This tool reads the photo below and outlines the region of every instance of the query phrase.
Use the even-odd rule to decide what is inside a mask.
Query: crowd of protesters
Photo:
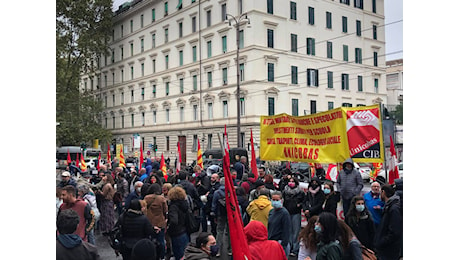
[[[377,182],[371,183],[371,190],[362,196],[363,181],[350,159],[344,162],[336,183],[312,178],[306,191],[300,188],[296,175],[285,169],[279,182],[275,182],[263,165],[258,168],[258,178],[254,178],[244,155],[236,167],[231,169],[231,181],[223,178],[222,168],[209,166],[206,171],[197,166],[176,173],[174,167],[163,174],[160,168],[159,158],[148,158],[141,167],[122,168],[116,159],[112,164],[101,165],[98,175],[88,179],[75,178],[66,170],[61,175],[61,180],[56,189],[57,231],[57,259],[73,259],[66,257],[75,253],[74,259],[99,259],[94,237],[95,231],[107,236],[115,227],[120,227],[123,235],[119,252],[124,259],[163,259],[171,257],[175,259],[213,259],[221,255],[226,243],[228,256],[232,255],[225,204],[225,182],[230,181],[235,187],[248,245],[253,259],[285,259],[295,257],[300,260],[311,259],[362,259],[361,252],[363,246],[374,251],[380,260],[399,259],[402,255],[402,180],[397,180],[398,190],[388,184],[382,186]],[[188,209],[192,210],[202,226],[195,241],[191,241],[191,234],[187,233],[185,216]],[[337,203],[343,202],[345,221],[337,217]],[[302,213],[308,219],[305,227],[301,226]]]

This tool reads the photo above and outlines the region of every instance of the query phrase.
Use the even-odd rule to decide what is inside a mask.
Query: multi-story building
[[[252,128],[255,142],[259,143],[259,116],[283,113],[301,116],[320,112],[342,106],[360,106],[386,102],[384,11],[383,0],[320,0],[316,1],[298,0],[293,1],[275,0],[254,1],[232,0],[161,0],[143,1],[135,0],[120,7],[113,19],[113,28],[110,45],[112,50],[111,54],[101,59],[99,75],[92,80],[88,77],[82,77],[82,88],[92,88],[102,100],[105,107],[100,123],[112,132],[116,139],[127,147],[129,153],[133,151],[133,135],[140,134],[146,150],[152,144],[158,144],[158,153],[174,159],[177,151],[176,144],[180,141],[182,153],[188,164],[196,159],[197,142],[199,139],[203,150],[219,147],[218,135],[222,134],[226,124],[231,148],[237,145],[237,103],[240,102],[241,142],[247,148]],[[237,79],[237,69],[240,70],[240,100],[236,99]],[[226,14],[230,14],[238,19],[243,15],[237,31],[234,19],[226,20]],[[237,59],[237,33],[240,39],[239,61]]]
[[[398,105],[400,105],[403,101],[403,59],[398,59],[394,60],[388,61],[386,63],[387,68],[386,69],[386,85],[388,97],[388,104],[389,110],[394,109]]]

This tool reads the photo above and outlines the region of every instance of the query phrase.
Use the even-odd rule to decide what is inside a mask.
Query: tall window
[[[298,99],[292,99],[291,102],[292,112],[292,116],[298,116]]]
[[[167,82],[165,84],[165,95],[168,96],[169,96],[170,91],[169,84],[171,83]]]
[[[240,30],[239,33],[239,47],[240,49],[244,48],[244,30]]]
[[[130,56],[133,56],[133,43],[130,43]]]
[[[221,5],[221,21],[225,21],[226,20],[226,16],[227,12],[226,3],[225,3]]]
[[[328,88],[332,89],[333,87],[333,73],[332,71],[328,71],[327,74],[327,80]]]
[[[307,38],[307,55],[311,55],[314,56],[315,54],[315,39],[313,38]]]
[[[316,107],[316,100],[310,100],[310,114],[315,114],[317,112]]]
[[[244,116],[245,114],[245,101],[244,97],[241,97],[240,100],[240,116]]]
[[[378,78],[374,78],[374,89],[375,93],[376,93],[380,92],[378,90],[379,85],[379,81]]]
[[[360,64],[362,64],[362,49],[360,48],[355,48],[355,63]]]
[[[182,105],[179,109],[180,115],[180,122],[184,122],[184,108]]]
[[[192,18],[192,33],[196,32],[196,16],[195,16],[193,17]]]
[[[131,90],[131,103],[134,103],[134,90]]]
[[[273,14],[273,0],[267,0],[267,13],[269,14]]]
[[[169,151],[170,149],[170,137],[168,136],[166,136],[166,150]]]
[[[329,42],[328,40],[327,45],[327,58],[328,58],[332,59],[333,57],[333,49],[332,42]]]
[[[153,59],[152,62],[152,72],[155,73],[156,71],[156,59]]]
[[[376,0],[372,0],[372,12],[375,13],[376,13]]]
[[[356,8],[363,9],[363,0],[354,0],[354,5]]]
[[[194,121],[197,121],[198,119],[198,105],[194,104],[196,105],[193,105],[193,117]]]
[[[373,25],[372,28],[373,26],[373,39],[376,40],[377,40],[377,25]]]
[[[165,2],[164,5],[164,16],[167,16],[168,14],[168,2]]]
[[[271,29],[267,29],[267,47],[272,48],[274,48],[274,31]]]
[[[140,19],[141,29],[144,25],[144,16],[145,15],[141,14]]]
[[[156,34],[154,34],[156,33],[152,34],[152,48],[155,48],[156,46]]]
[[[179,65],[182,66],[183,64],[183,50],[180,50],[179,53]]]
[[[165,69],[168,69],[169,67],[169,55],[166,55],[165,58]]]
[[[213,119],[213,103],[209,103],[207,104],[208,112],[208,119]]]
[[[155,22],[155,10],[153,7],[152,12],[152,22]]]
[[[166,44],[169,40],[169,29],[167,28],[166,27],[164,31],[165,35],[165,42]]]
[[[328,102],[328,110],[334,109],[334,102]]]
[[[208,10],[206,13],[207,28],[208,27],[212,26],[211,25],[211,10]]]
[[[141,100],[143,101],[145,97],[145,92],[144,94],[145,88],[141,88]]]
[[[362,92],[363,90],[363,77],[359,75],[357,76],[358,86],[358,92]]]
[[[341,80],[342,90],[349,90],[349,75],[347,74],[342,74],[341,76]]]
[[[121,115],[121,128],[122,128],[126,127],[124,125],[124,115]]]
[[[222,52],[225,53],[227,52],[227,36],[222,36]]]
[[[317,69],[307,69],[307,86],[314,86],[318,87],[319,86],[318,71]]]
[[[178,24],[179,28],[179,37],[180,39],[183,35],[183,23],[181,22]]]
[[[141,52],[144,52],[144,39],[141,39]]]
[[[131,127],[134,127],[134,114],[131,114]]]
[[[348,45],[343,45],[343,61],[348,61]]]
[[[184,79],[182,78],[179,79],[179,86],[181,95],[182,94],[184,93]]]
[[[207,57],[210,58],[212,57],[212,43],[213,42],[209,41],[207,43]]]
[[[268,115],[274,115],[275,113],[275,98],[273,97],[269,97],[268,100]]]
[[[134,32],[133,31],[133,21],[131,18],[130,23],[130,33]]]
[[[212,134],[208,134],[208,140],[207,149],[212,149]]]
[[[157,122],[157,115],[156,111],[153,111],[153,123],[156,124]]]
[[[378,53],[377,52],[373,52],[373,65],[377,67],[378,65]]]
[[[326,12],[326,28],[331,29],[332,29],[332,13],[330,12]]]
[[[239,65],[240,75],[240,82],[244,81],[245,76],[243,75],[245,75],[244,70],[244,63],[242,63]]]
[[[310,25],[314,25],[315,21],[314,20],[314,8],[312,7],[308,7],[308,22]]]
[[[348,28],[347,17],[343,16],[342,17],[342,31],[343,33],[347,33],[348,32]]]
[[[152,87],[152,92],[153,98],[156,98],[156,86],[154,83]]]
[[[208,89],[209,88],[213,87],[212,86],[212,71],[208,71],[207,74]]]
[[[166,116],[166,123],[170,123],[170,110],[168,107],[165,112]]]
[[[124,92],[121,92],[121,105],[124,105]]]
[[[224,68],[223,67],[222,72],[223,85],[227,85],[228,83],[228,68]]]
[[[145,124],[145,112],[142,112],[141,115],[142,126],[146,125]]]
[[[291,84],[298,84],[298,70],[297,66],[291,66]]]
[[[292,2],[291,0],[290,5],[290,19],[296,20],[297,19],[296,10],[296,2]]]
[[[274,82],[274,63],[268,63],[268,75],[267,80],[270,82]]]
[[[361,36],[361,21],[357,20],[356,21],[356,34],[357,36]]]
[[[197,61],[197,48],[196,46],[192,46],[192,61],[195,62]]]
[[[193,75],[192,80],[193,78],[193,90],[196,91],[197,91],[197,75]]]
[[[131,81],[133,79],[134,73],[134,67],[132,66],[130,67],[130,71]]]
[[[112,127],[114,130],[115,126],[115,118],[113,115],[112,120]]]
[[[223,103],[223,118],[228,118],[228,101],[224,100]]]
[[[297,52],[297,35],[295,34],[291,34],[291,52]]]

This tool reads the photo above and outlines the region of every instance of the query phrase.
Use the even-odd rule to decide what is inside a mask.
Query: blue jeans
[[[94,229],[95,228],[91,229],[91,231],[87,233],[87,238],[89,243],[93,245],[95,245],[95,240]]]
[[[160,251],[156,253],[161,257],[159,258],[163,259],[165,258],[165,246],[166,248],[165,241],[165,230],[163,227],[158,233],[154,233],[153,236],[160,245]]]
[[[298,254],[299,248],[299,242],[298,238],[301,227],[301,214],[300,213],[296,214],[290,215],[291,219],[291,241],[291,253],[293,253]]]
[[[289,259],[290,247],[291,249],[290,243],[286,243],[288,244],[284,246],[282,244],[282,240],[278,240],[278,242],[281,246],[282,245],[284,252],[285,250],[285,254],[287,258],[288,259]]]
[[[180,259],[184,256],[184,252],[186,247],[189,242],[188,234],[185,232],[183,234],[173,237],[171,236],[172,249],[175,259]]]

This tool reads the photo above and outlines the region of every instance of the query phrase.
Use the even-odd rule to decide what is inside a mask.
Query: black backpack
[[[189,235],[193,233],[198,232],[200,227],[199,222],[193,213],[193,212],[189,206],[185,215],[185,222],[186,230]]]

